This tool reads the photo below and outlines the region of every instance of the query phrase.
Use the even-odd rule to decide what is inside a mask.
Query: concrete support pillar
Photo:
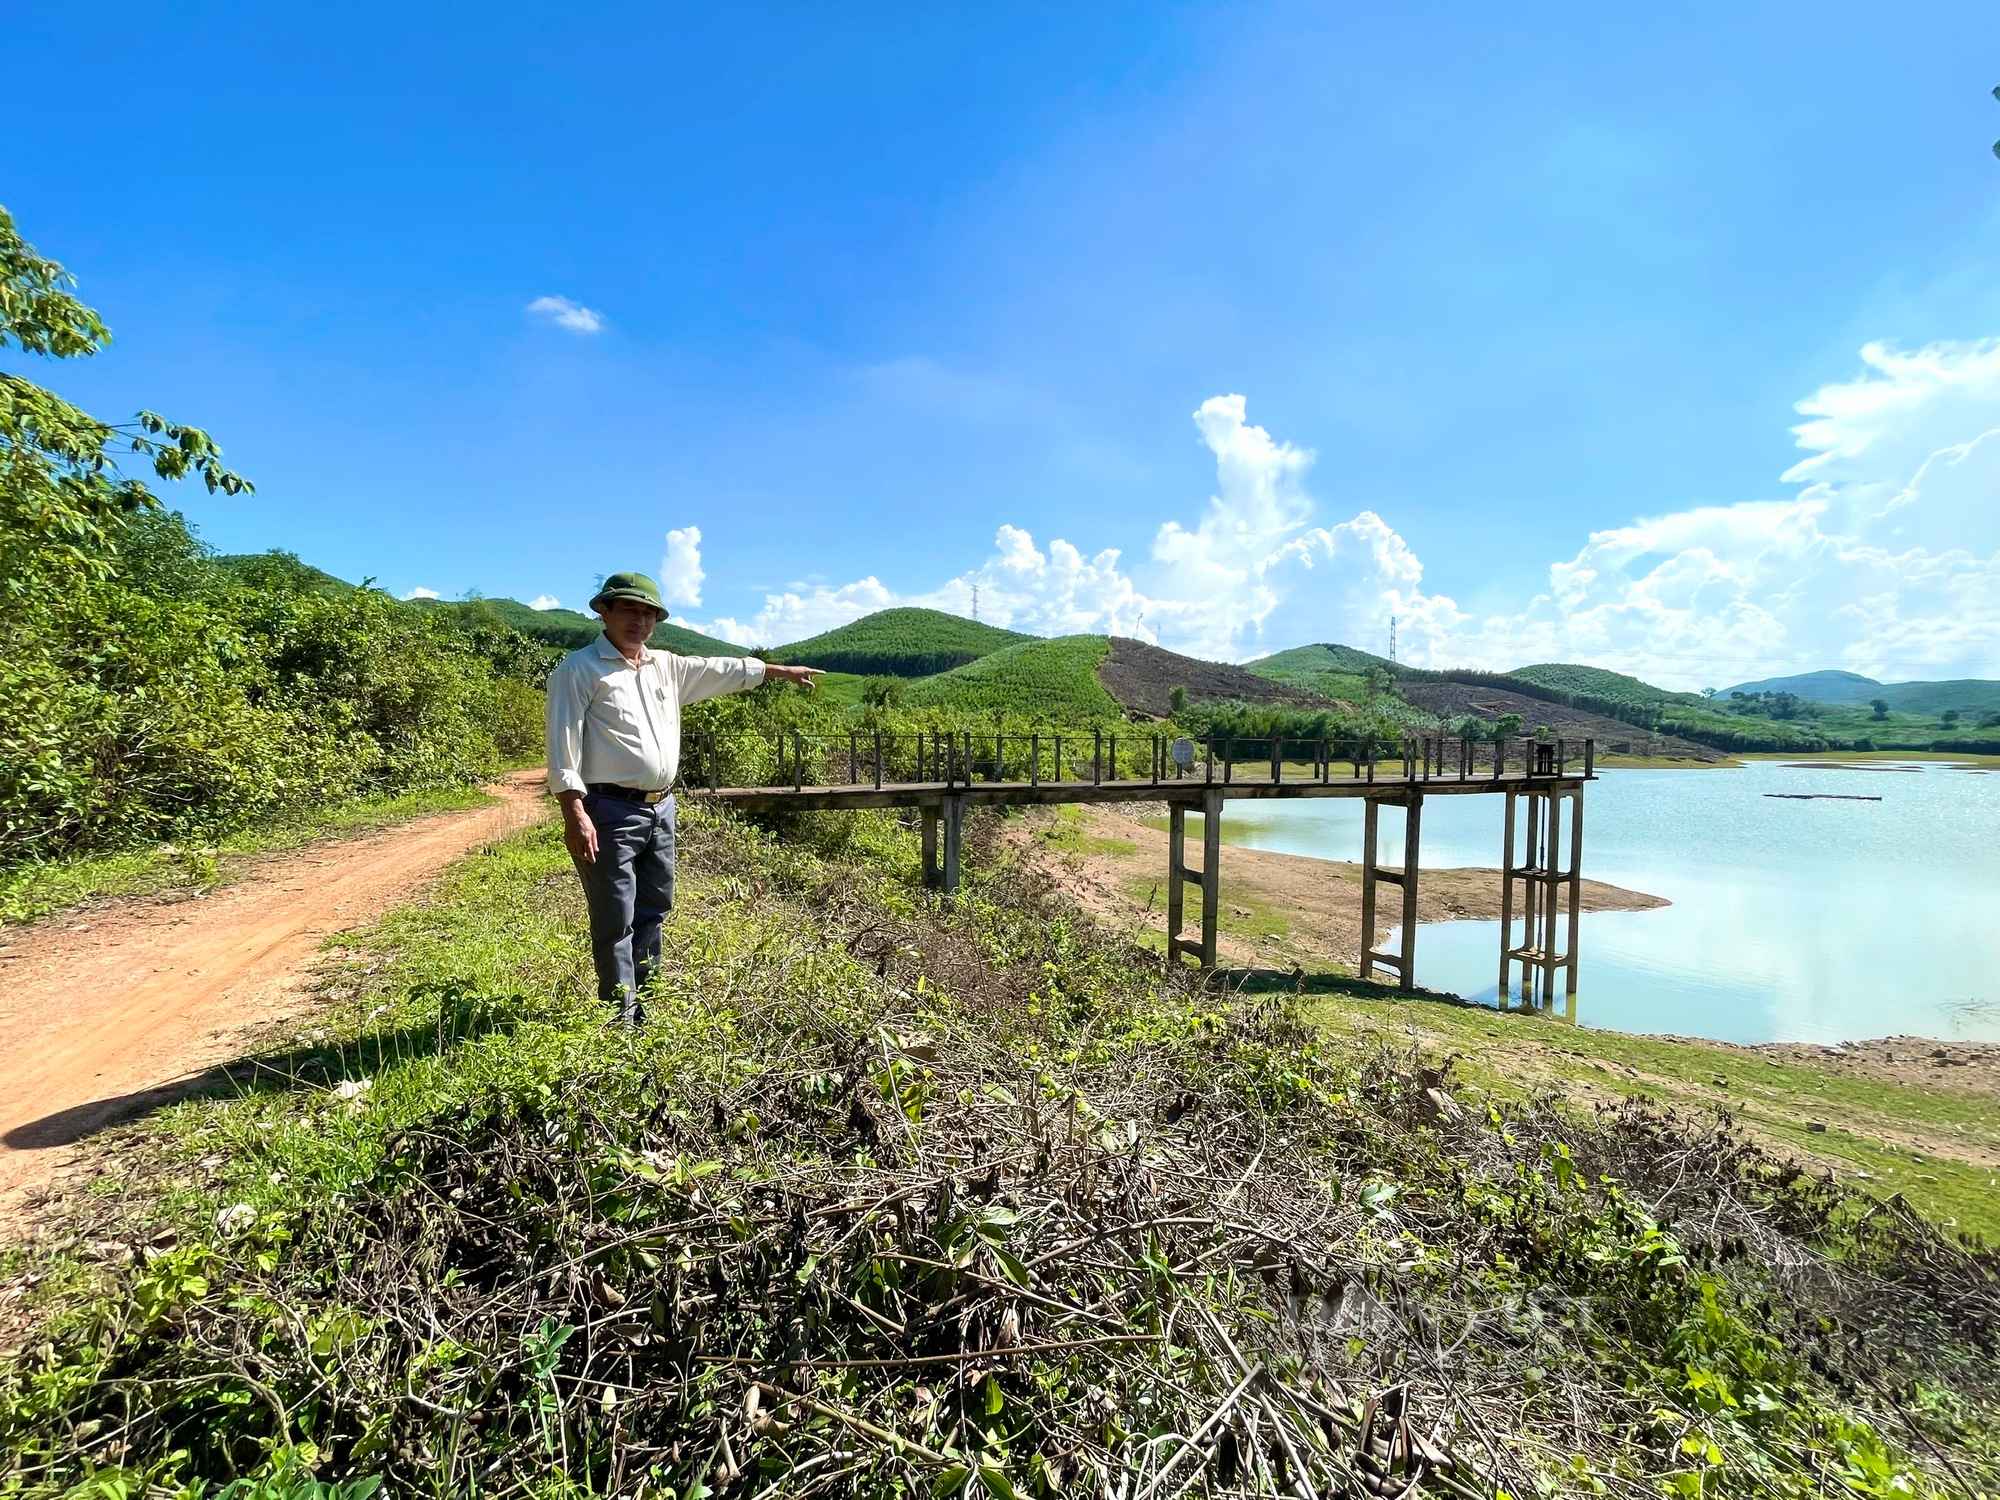
[[[938,834],[939,812],[934,805],[925,805],[920,808],[922,885],[928,889],[938,888],[941,883],[941,874],[938,861]]]
[[[1575,1020],[1580,909],[1582,813],[1582,787],[1511,791],[1507,794],[1498,1003],[1505,1009],[1517,996],[1524,1007]],[[1564,803],[1569,810],[1567,848],[1563,837]],[[1558,970],[1561,974],[1561,999],[1558,1003]]]
[[[1170,966],[1178,965],[1185,956],[1193,955],[1204,973],[1217,967],[1217,924],[1219,913],[1220,827],[1224,797],[1220,786],[1203,792],[1200,807],[1204,818],[1202,862],[1200,868],[1190,868],[1186,861],[1186,818],[1193,807],[1180,801],[1169,805],[1169,831],[1167,919],[1167,953]],[[1199,887],[1199,939],[1191,941],[1181,936],[1187,920],[1185,893],[1188,885]]]
[[[1202,906],[1200,962],[1204,973],[1217,968],[1217,928],[1220,905],[1219,885],[1220,869],[1221,825],[1224,797],[1221,788],[1213,788],[1203,793],[1203,868],[1201,874]]]
[[[943,864],[940,887],[947,895],[956,892],[960,887],[964,798],[960,794],[943,798]]]
[[[1364,813],[1362,919],[1360,978],[1373,980],[1378,969],[1396,972],[1401,990],[1415,990],[1414,962],[1417,928],[1417,904],[1420,857],[1422,793],[1412,789],[1394,798],[1367,798]],[[1382,804],[1393,801],[1401,805],[1405,813],[1404,861],[1400,869],[1381,866],[1379,859],[1379,814]],[[1384,882],[1401,888],[1400,943],[1396,953],[1378,949],[1375,938],[1380,902],[1378,886]]]

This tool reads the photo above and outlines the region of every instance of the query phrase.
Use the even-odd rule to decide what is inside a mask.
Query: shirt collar
[[[595,642],[598,655],[603,658],[616,661],[624,665],[631,666],[629,661],[607,635],[601,633]],[[655,655],[648,646],[642,646],[641,666],[650,663]]]

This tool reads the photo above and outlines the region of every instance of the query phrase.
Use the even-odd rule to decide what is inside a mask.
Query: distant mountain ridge
[[[1712,760],[1714,751],[1781,752],[1891,748],[2000,753],[2000,682],[1979,679],[1888,684],[1851,672],[1821,671],[1742,684],[1714,697],[1665,690],[1626,674],[1572,663],[1538,663],[1507,672],[1417,668],[1331,641],[1298,646],[1237,666],[1180,656],[1143,643],[1092,635],[1041,638],[932,609],[901,607],[877,612],[769,653],[770,659],[818,666],[834,674],[827,688],[860,702],[863,676],[908,679],[899,699],[913,706],[1032,717],[1041,712],[1094,721],[1108,714],[1157,718],[1171,712],[1176,687],[1191,704],[1380,706],[1387,688],[1410,723],[1422,726],[1518,714],[1524,725],[1638,754]],[[469,626],[484,618],[554,647],[572,650],[598,638],[599,622],[572,609],[536,610],[514,599],[406,600],[404,608],[452,614]],[[216,559],[254,585],[262,576],[331,594],[355,587],[285,552]],[[746,655],[748,650],[667,621],[652,638],[654,646],[691,655]]]
[[[1844,670],[1825,670],[1746,683],[1727,689],[1719,696],[1788,693],[1808,701],[1831,704],[1868,705],[1878,698],[1886,702],[1892,712],[1933,715],[1956,709],[1960,714],[1985,713],[2000,710],[2000,680],[1970,679],[1886,683]]]

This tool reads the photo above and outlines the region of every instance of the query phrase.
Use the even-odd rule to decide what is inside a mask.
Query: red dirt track
[[[518,772],[491,788],[502,800],[487,807],[435,815],[352,839],[318,844],[264,861],[243,879],[200,899],[80,907],[10,936],[0,947],[0,1227],[20,1220],[31,1199],[76,1170],[77,1146],[91,1133],[165,1099],[213,1065],[236,1059],[255,1029],[302,1012],[308,1000],[304,974],[328,935],[368,922],[408,899],[446,864],[540,818],[545,812],[539,772]]]

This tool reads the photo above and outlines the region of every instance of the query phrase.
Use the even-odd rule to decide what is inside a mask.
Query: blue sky
[[[106,416],[148,406],[207,425],[260,491],[253,501],[184,497],[203,534],[227,551],[285,547],[349,579],[580,603],[603,571],[659,565],[675,530],[682,617],[765,642],[809,632],[879,602],[929,601],[1038,629],[1118,628],[1221,657],[1334,638],[1379,648],[1390,612],[1404,618],[1406,655],[1506,664],[1555,654],[1705,683],[1791,666],[1852,666],[1893,678],[2000,670],[2000,541],[1986,524],[2000,418],[2000,161],[2000,11],[1989,4],[1630,7],[1091,6],[349,7],[334,22],[292,7],[77,7],[9,18],[10,72],[10,109],[28,130],[0,190],[28,237],[71,267],[119,336],[112,354],[40,376]],[[1894,502],[1949,448],[1953,489]],[[1819,399],[1824,446],[1800,451],[1798,402]]]

